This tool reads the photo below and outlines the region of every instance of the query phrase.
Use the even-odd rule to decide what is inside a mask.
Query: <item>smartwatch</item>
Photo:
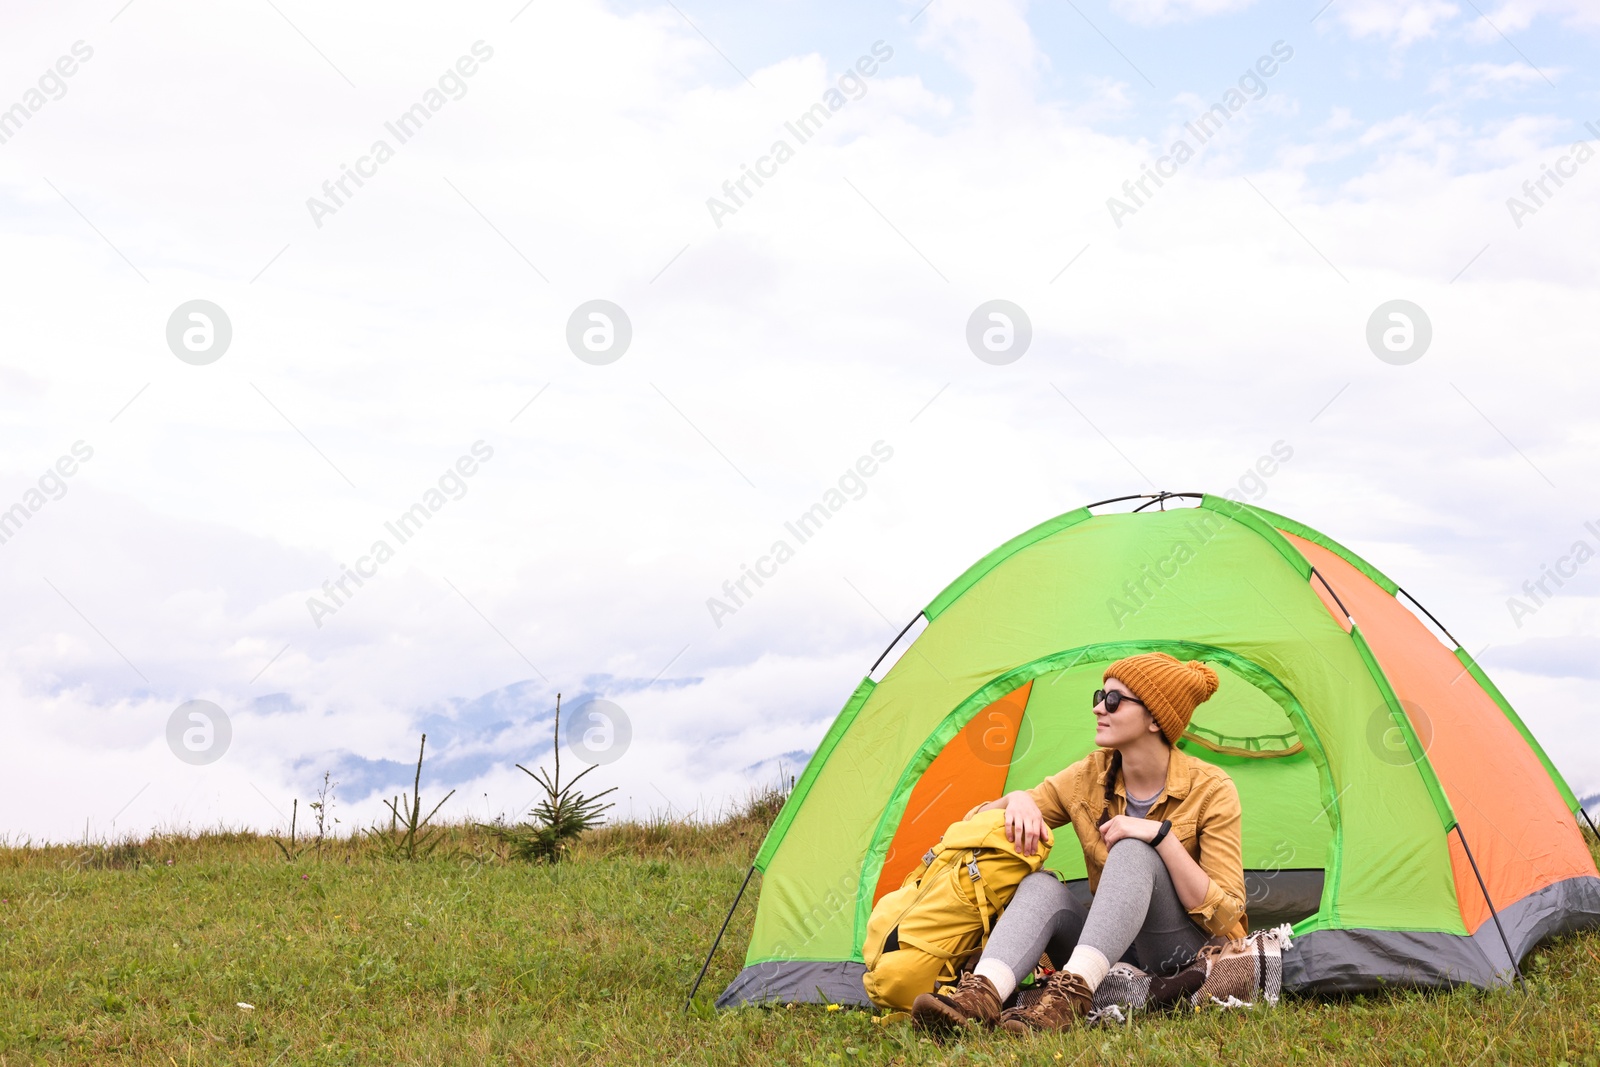
[[[1172,827],[1170,820],[1163,820],[1157,832],[1149,843],[1152,848],[1158,847],[1168,834]]]

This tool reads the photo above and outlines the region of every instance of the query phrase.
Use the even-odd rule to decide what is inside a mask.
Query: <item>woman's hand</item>
[[[1131,839],[1149,842],[1160,829],[1160,821],[1120,815],[1111,818],[1099,829],[1108,848],[1125,839]]]
[[[1005,825],[1007,838],[1024,856],[1036,855],[1038,843],[1045,837],[1047,830],[1041,811],[1034,799],[1025,791],[1020,790],[1007,795],[1005,807]]]

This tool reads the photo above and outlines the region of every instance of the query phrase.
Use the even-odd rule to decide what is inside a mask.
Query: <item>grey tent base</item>
[[[717,999],[716,1008],[727,1008],[753,1004],[832,1003],[871,1008],[862,981],[865,970],[863,963],[843,961],[767,961],[745,967]]]
[[[1471,937],[1435,932],[1350,929],[1314,931],[1295,938],[1293,949],[1284,954],[1284,988],[1306,992],[1342,992],[1367,990],[1386,985],[1502,987],[1514,981],[1513,968],[1493,920],[1488,920]],[[1600,925],[1600,878],[1585,876],[1555,883],[1499,909],[1499,918],[1519,963],[1544,938]]]
[[[1354,992],[1392,986],[1470,986],[1493,988],[1512,984],[1514,974],[1494,922],[1490,919],[1472,936],[1432,932],[1355,929],[1317,930],[1294,938],[1294,947],[1284,954],[1284,989],[1312,993]],[[864,964],[846,961],[768,961],[745,967],[715,1002],[718,1008],[767,1003],[829,1003],[871,1008],[862,984]],[[1519,962],[1539,942],[1548,937],[1600,925],[1600,878],[1587,876],[1559,881],[1498,910],[1500,921]]]

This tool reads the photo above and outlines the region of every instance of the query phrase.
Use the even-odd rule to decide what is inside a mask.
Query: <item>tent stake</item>
[[[1521,973],[1517,960],[1510,947],[1509,942],[1497,912],[1459,823],[1454,828],[1468,858],[1506,951],[1519,984],[1526,992],[1526,983]]]
[[[702,967],[685,1002],[684,1011],[688,1012],[697,991],[710,965],[743,894],[755,872],[756,867],[752,865],[745,877]]]

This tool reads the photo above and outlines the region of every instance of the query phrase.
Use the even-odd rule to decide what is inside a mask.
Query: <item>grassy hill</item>
[[[714,826],[618,825],[586,835],[569,863],[545,868],[507,860],[485,834],[455,826],[434,858],[410,864],[389,859],[372,842],[343,840],[290,864],[270,839],[243,832],[159,837],[113,845],[0,849],[0,1063],[250,1064],[808,1064],[1034,1063],[1229,1064],[1412,1062],[1433,1064],[1600,1064],[1600,934],[1582,934],[1542,948],[1528,961],[1528,992],[1387,993],[1339,1000],[1289,1000],[1276,1009],[1141,1019],[1130,1027],[1024,1040],[982,1034],[940,1048],[904,1025],[878,1025],[867,1012],[806,1007],[713,1012],[704,1002],[685,1015],[684,996],[765,829],[771,809],[758,807]],[[748,894],[701,990],[706,1002],[738,971],[754,910]]]

